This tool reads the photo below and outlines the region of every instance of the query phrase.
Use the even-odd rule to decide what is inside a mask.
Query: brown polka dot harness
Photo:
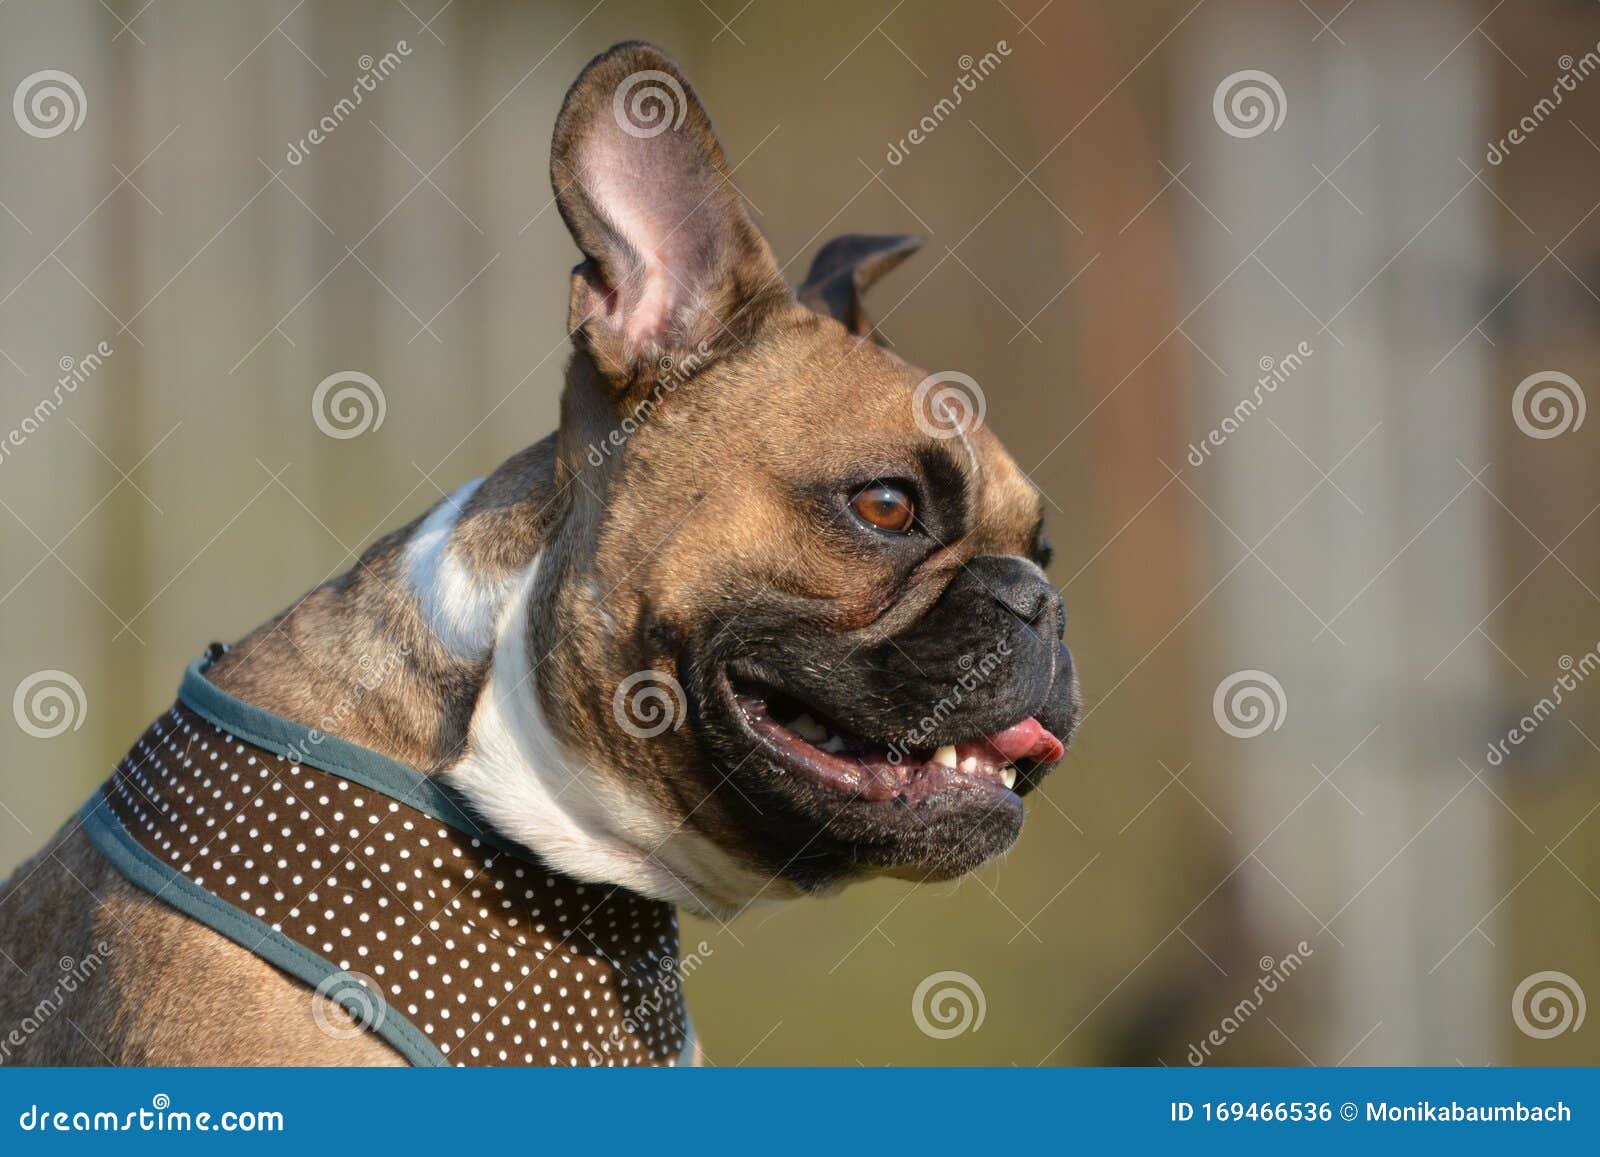
[[[307,1010],[331,1036],[376,1031],[415,1064],[609,1066],[673,1064],[692,1060],[692,1044],[677,971],[678,933],[674,908],[614,886],[585,885],[547,870],[533,855],[487,832],[446,788],[393,760],[244,704],[204,680],[205,660],[187,672],[177,705],[150,727],[83,810],[85,828],[100,850],[133,882],[315,988]],[[324,1000],[339,1004],[350,1016],[329,1016]]]

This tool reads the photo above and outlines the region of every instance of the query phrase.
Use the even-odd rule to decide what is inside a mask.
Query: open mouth
[[[799,773],[830,788],[868,801],[919,800],[949,788],[968,788],[1020,794],[1032,785],[1032,772],[1061,758],[1064,744],[1032,716],[996,732],[942,745],[919,743],[913,734],[889,744],[868,740],[786,692],[756,681],[729,678],[727,688],[738,716],[766,754],[785,770]]]

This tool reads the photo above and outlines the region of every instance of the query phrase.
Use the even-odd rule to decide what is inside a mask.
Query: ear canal
[[[865,313],[862,296],[872,285],[924,245],[926,238],[914,235],[846,234],[833,239],[818,252],[807,276],[797,292],[800,301],[815,311],[835,318],[855,335],[867,335],[873,331]],[[887,344],[880,335],[873,335],[878,344]]]
[[[588,351],[602,374],[623,387],[662,356],[711,358],[743,345],[773,303],[792,299],[768,245],[747,214],[707,116],[693,90],[672,61],[652,45],[628,41],[591,60],[569,91],[557,120],[552,144],[551,174],[558,210],[586,259],[574,272],[568,325],[579,347]]]

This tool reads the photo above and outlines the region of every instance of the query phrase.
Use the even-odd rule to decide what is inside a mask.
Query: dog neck
[[[351,571],[311,591],[292,608],[247,636],[216,662],[210,676],[222,689],[267,710],[385,754],[448,783],[503,836],[537,853],[549,866],[581,882],[617,885],[703,913],[727,916],[766,888],[768,881],[643,794],[622,790],[623,776],[594,774],[589,761],[566,747],[551,728],[541,694],[534,638],[547,635],[533,617],[553,590],[562,563],[560,526],[568,505],[557,479],[554,435],[505,463],[487,478],[459,487],[419,520],[375,544]]]
[[[498,622],[511,591],[523,583],[562,512],[552,435],[512,458],[487,477],[445,496],[429,513],[374,543],[351,569],[309,591],[290,608],[245,636],[214,664],[209,675],[219,686],[247,702],[385,754],[428,774],[436,774],[465,755],[470,722],[488,678]]]

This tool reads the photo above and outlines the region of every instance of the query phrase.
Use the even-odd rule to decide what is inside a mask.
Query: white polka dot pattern
[[[675,1063],[686,1042],[686,1019],[676,966],[678,931],[672,907],[614,887],[581,884],[484,843],[402,803],[328,772],[293,762],[233,737],[180,704],[149,729],[107,782],[106,799],[127,830],[152,854],[199,885],[381,991],[392,1015],[404,1015],[456,1065],[655,1065]]]

